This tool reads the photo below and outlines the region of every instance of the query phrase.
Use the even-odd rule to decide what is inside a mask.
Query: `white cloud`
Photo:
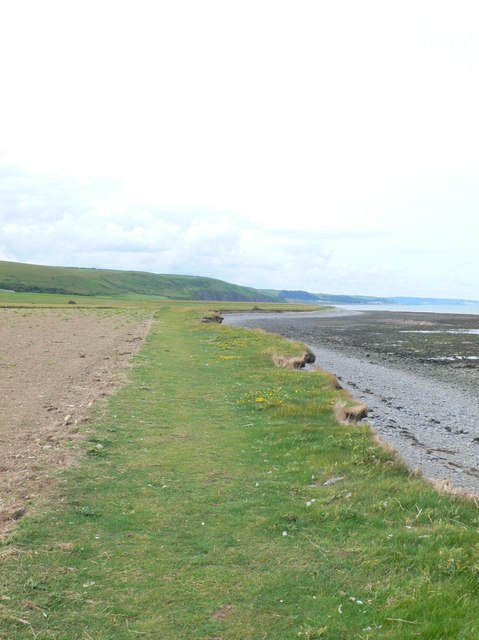
[[[0,135],[4,159],[0,171],[0,256],[21,260],[206,274],[250,285],[340,292],[478,297],[479,258],[473,241],[478,235],[479,175],[479,87],[479,43],[475,31],[479,10],[472,0],[450,3],[427,0],[340,2],[248,0],[238,3],[210,0],[114,2],[102,0],[67,3],[56,0],[18,0],[3,9],[0,25],[0,69],[4,98],[0,105]]]
[[[334,231],[334,219],[323,230],[313,227],[308,229],[267,225],[238,216],[204,211],[173,211],[168,214],[122,201],[110,183],[95,182],[94,189],[88,180],[64,180],[17,172],[15,189],[0,190],[0,256],[4,259],[51,264],[143,270],[165,273],[201,274],[261,288],[294,289],[336,293],[446,295],[471,298],[477,275],[477,254],[474,235],[466,232],[474,223],[474,206],[463,203],[446,235],[442,233],[451,203],[460,202],[457,191],[438,192],[434,203],[430,200],[433,216],[422,217],[415,207],[422,206],[415,193],[387,204],[392,217],[381,221],[379,214],[386,204],[380,202],[372,216],[378,219],[377,230],[343,231],[341,222]],[[468,192],[462,183],[460,193]],[[408,212],[413,211],[414,225]]]

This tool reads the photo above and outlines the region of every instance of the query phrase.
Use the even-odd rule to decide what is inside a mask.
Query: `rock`
[[[344,479],[344,476],[339,476],[337,477],[333,477],[327,480],[323,483],[323,486],[329,486],[337,483]]]

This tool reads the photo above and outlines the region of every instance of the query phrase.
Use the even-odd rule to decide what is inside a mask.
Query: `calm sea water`
[[[455,305],[451,304],[441,305],[402,305],[398,304],[386,305],[338,305],[338,308],[350,310],[367,311],[395,311],[431,313],[471,314],[479,315],[479,303],[477,304],[473,304]]]

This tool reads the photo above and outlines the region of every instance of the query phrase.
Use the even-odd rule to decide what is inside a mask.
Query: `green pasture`
[[[48,266],[4,261],[0,261],[0,290],[12,290],[25,293],[40,293],[85,296],[121,296],[132,294],[136,296],[151,295],[168,299],[194,300],[230,300],[279,302],[278,293],[264,292],[248,287],[236,285],[212,278],[197,276],[156,274],[145,272],[87,268]]]
[[[120,295],[81,295],[6,291],[0,290],[0,307],[24,307],[29,308],[46,307],[89,308],[131,308],[156,311],[166,300],[172,308],[186,304],[178,300],[170,300],[164,296],[128,293]],[[210,310],[221,311],[253,311],[274,312],[297,311],[311,311],[329,308],[324,305],[316,305],[306,304],[302,305],[272,302],[241,302],[224,300],[204,303],[204,301],[189,300],[187,304],[191,307],[206,312]]]
[[[474,639],[479,637],[479,512],[475,503],[440,495],[373,443],[367,426],[341,426],[334,420],[332,406],[345,392],[335,390],[327,373],[280,370],[272,366],[271,353],[298,354],[303,347],[270,334],[199,322],[205,313],[218,308],[214,303],[179,303],[145,300],[135,303],[156,318],[153,328],[129,373],[128,383],[107,401],[94,407],[83,445],[84,454],[80,463],[58,477],[58,492],[38,515],[25,517],[0,550],[0,639],[111,640],[146,638],[154,640],[227,640]]]

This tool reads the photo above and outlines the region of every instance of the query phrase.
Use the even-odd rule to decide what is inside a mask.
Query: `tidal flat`
[[[317,355],[316,366],[332,372],[353,396],[365,402],[370,409],[367,420],[385,441],[392,445],[410,468],[419,471],[428,479],[448,482],[479,496],[479,315],[445,313],[365,311],[355,312],[335,309],[323,312],[234,315],[226,320],[232,324],[261,328],[307,344]]]

